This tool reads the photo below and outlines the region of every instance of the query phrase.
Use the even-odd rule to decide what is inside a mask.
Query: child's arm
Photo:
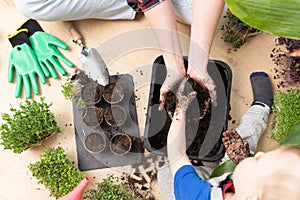
[[[186,144],[185,131],[186,111],[191,101],[195,98],[197,93],[193,91],[187,95],[184,95],[184,91],[187,80],[187,78],[185,78],[180,85],[177,92],[176,96],[178,101],[176,107],[168,135],[167,143],[168,157],[170,166],[174,179],[174,192],[176,199],[210,199],[210,193],[211,185],[206,181],[201,179],[191,164],[189,159],[186,153]]]
[[[186,143],[185,132],[186,110],[191,101],[195,98],[196,94],[196,92],[195,91],[191,92],[188,96],[184,96],[183,93],[187,79],[185,78],[179,86],[177,94],[176,94],[178,102],[176,106],[176,107],[171,125],[169,131],[167,141],[167,145],[168,157],[170,166],[173,176],[175,175],[178,170],[179,169],[183,166],[189,164],[191,164],[189,159],[187,155],[186,154]]]

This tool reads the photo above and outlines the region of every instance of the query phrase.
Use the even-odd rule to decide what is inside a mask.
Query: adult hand
[[[236,164],[238,164],[243,160],[248,157],[250,157],[250,150],[249,145],[247,141],[244,142],[242,138],[240,136],[235,130],[229,131],[228,130],[224,132],[223,135],[222,141],[225,147],[226,151],[227,154],[232,161]]]
[[[57,48],[58,47],[63,48],[61,49],[67,50],[67,44],[66,44],[57,38],[43,31],[43,30],[36,20],[30,19],[21,24],[20,28],[28,29],[28,33],[30,42],[35,53],[46,77],[52,76],[55,79],[59,78],[56,72],[55,67],[64,77],[67,73],[60,63],[59,60],[60,60],[70,67],[75,65],[72,63],[63,56]]]
[[[204,87],[208,89],[211,100],[211,102],[213,106],[217,106],[217,99],[216,86],[213,80],[209,75],[207,72],[202,72],[202,73],[196,70],[191,69],[191,70],[188,71],[188,75],[192,78],[198,82]]]
[[[39,94],[39,89],[37,80],[35,75],[38,75],[44,85],[46,83],[46,79],[40,66],[36,56],[33,50],[31,49],[29,40],[27,34],[27,30],[21,29],[17,33],[8,36],[13,48],[10,53],[8,71],[8,81],[11,83],[14,79],[14,71],[16,75],[16,91],[15,96],[16,98],[20,97],[22,89],[22,84],[24,84],[26,98],[31,98],[31,86],[35,94]]]
[[[160,102],[159,109],[160,111],[163,110],[165,105],[168,92],[169,92],[177,85],[178,85],[181,80],[182,80],[186,73],[185,70],[180,73],[177,73],[179,72],[171,69],[168,69],[167,72],[167,74],[163,84],[162,85],[160,91]]]

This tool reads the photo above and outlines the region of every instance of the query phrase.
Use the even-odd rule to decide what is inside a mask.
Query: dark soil
[[[85,146],[89,151],[93,152],[98,153],[104,150],[106,142],[105,143],[105,138],[99,133],[98,133],[95,132],[88,135],[85,140]]]
[[[99,85],[96,83],[89,83],[85,85],[81,88],[81,97],[84,102],[88,105],[92,105],[98,103],[101,99],[102,94],[103,90],[103,88]]]
[[[191,92],[191,89],[195,90],[197,93],[195,100],[193,100],[187,110],[186,121],[186,135],[187,153],[188,155],[197,157],[205,137],[210,124],[211,116],[211,112],[210,103],[207,105],[210,99],[209,94],[207,89],[200,87],[202,86],[192,79],[190,79],[189,81],[191,88],[187,85],[185,89],[187,94]],[[164,126],[156,135],[152,136],[149,140],[152,146],[156,149],[161,149],[167,145],[167,139],[168,133],[172,120],[170,117],[168,117]],[[172,92],[167,94],[165,109],[173,115],[176,106],[177,100],[176,95]],[[209,153],[207,156],[211,155],[215,155],[218,151],[220,147],[220,142],[214,141],[205,141],[207,142],[211,142],[216,145]]]
[[[199,109],[195,109],[193,106],[189,106],[188,110],[187,111],[189,120],[196,121],[204,117],[208,109],[209,105],[206,103],[210,101],[210,98],[208,90],[204,88],[192,78],[190,78],[187,83],[185,89],[185,94],[187,95],[193,90],[197,92],[197,95],[195,99],[191,104],[192,105],[196,103],[198,100],[198,105]],[[178,102],[176,96],[173,92],[169,92],[167,95],[166,104],[166,108],[167,112],[171,113],[172,117],[177,103]]]
[[[269,55],[276,66],[274,69],[276,75],[274,79],[282,78],[285,80],[276,85],[278,88],[286,86],[285,85],[285,83],[292,84],[299,84],[300,82],[300,57],[295,57],[289,56],[289,54],[300,48],[300,40],[288,39],[289,38],[278,37],[275,42],[277,46],[277,47],[273,49],[271,54]]]
[[[74,74],[71,78],[71,81],[76,81],[74,80],[78,81],[79,84],[84,85],[89,83],[94,82],[93,79],[89,78],[83,71],[79,70],[78,70],[75,75]]]
[[[104,87],[103,96],[103,97],[108,103],[112,103],[112,104],[116,103],[121,102],[124,96],[124,92],[122,86],[116,82],[111,82],[111,83]]]
[[[129,137],[125,134],[116,134],[116,135],[112,137],[111,142],[111,149],[114,153],[119,154],[121,155],[126,153],[130,151],[132,144],[131,138]]]
[[[125,123],[126,119],[126,113],[124,109],[122,107],[118,106],[114,106],[107,108],[107,109],[104,116],[107,123],[108,124],[113,127],[120,126],[121,126]]]
[[[83,115],[83,122],[87,125],[91,127],[96,127],[100,125],[102,123],[103,119],[103,113],[102,108],[91,106],[92,107],[87,107],[83,112],[82,117]]]

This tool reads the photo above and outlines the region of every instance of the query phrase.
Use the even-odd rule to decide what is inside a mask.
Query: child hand
[[[188,78],[184,78],[182,82],[180,84],[178,90],[176,94],[177,100],[178,101],[176,107],[174,115],[176,116],[179,112],[181,112],[185,113],[188,107],[192,101],[196,96],[197,95],[196,91],[191,91],[188,95],[187,97],[185,94],[185,86],[187,82]]]
[[[247,141],[244,142],[243,140],[238,133],[234,130],[231,131],[231,132],[227,130],[227,131],[224,132],[223,135],[222,141],[225,147],[226,151],[227,154],[232,161],[236,164],[238,164],[243,160],[248,157],[250,157],[250,152],[249,145]]]

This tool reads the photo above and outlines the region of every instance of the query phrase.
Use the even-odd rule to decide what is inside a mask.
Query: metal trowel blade
[[[88,76],[89,77],[98,82],[99,85],[106,86],[109,82],[109,73],[106,65],[102,58],[98,52],[95,48],[86,48],[80,55],[80,59],[83,65],[83,69]]]

